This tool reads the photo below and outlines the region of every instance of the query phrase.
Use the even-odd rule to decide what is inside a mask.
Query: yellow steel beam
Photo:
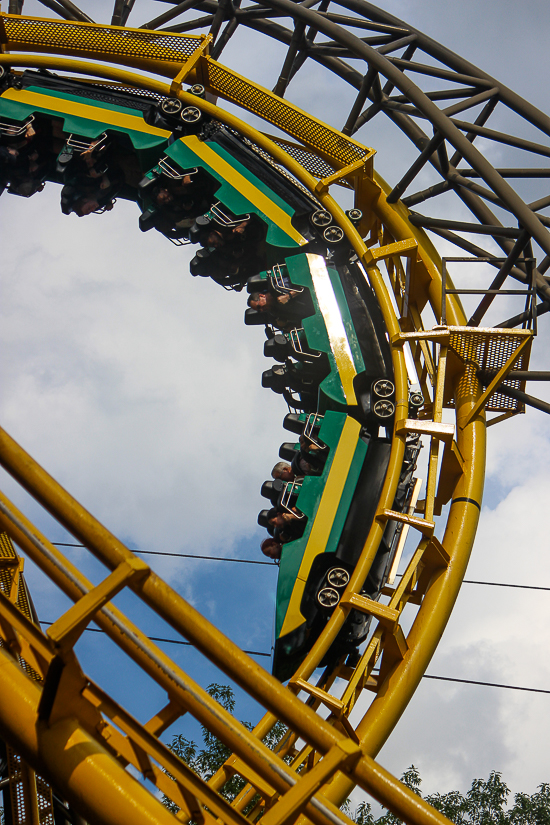
[[[167,603],[168,597],[182,609],[181,616],[188,610],[203,639],[210,638],[204,652],[225,670],[218,645],[235,654],[244,688],[265,705],[272,706],[278,716],[312,744],[319,753],[327,753],[330,748],[346,739],[294,696],[241,651],[162,582]],[[257,770],[282,794],[297,781],[283,762],[245,729],[210,697],[187,678],[183,690],[178,690],[178,684],[183,682],[181,671],[165,656],[170,665],[170,677],[166,683],[181,699],[190,712]],[[402,797],[401,788],[391,788],[399,783],[369,758],[364,757],[351,771],[354,777],[353,784],[358,783],[367,790],[374,788],[380,789],[382,796],[379,801],[394,811],[394,798],[398,800],[397,813],[404,816],[407,810],[416,810],[414,800]],[[0,500],[0,523],[14,533],[16,539],[41,566],[48,567],[29,538],[30,531],[51,552],[56,549],[45,541],[21,514],[1,495]],[[335,817],[348,825],[348,820],[330,803],[313,799],[306,811],[309,818],[320,825],[334,824]],[[76,521],[83,523],[90,522],[95,543],[103,536],[113,548],[121,543],[77,504],[74,508]],[[422,825],[448,825],[447,820],[439,815],[434,819],[432,809],[425,803],[418,822]],[[0,459],[4,466],[12,466],[10,461],[3,463],[14,442],[0,429]],[[46,473],[19,447],[18,455],[27,471],[41,475]],[[98,624],[109,630],[115,641],[119,641],[113,633],[112,625],[104,620],[105,609],[95,617]],[[126,619],[123,635],[126,641],[137,633]],[[61,580],[59,560],[49,571],[53,578]],[[143,590],[156,574],[152,573],[140,586],[142,599],[147,602]],[[64,493],[51,478],[50,485],[59,494]],[[154,665],[162,666],[162,655],[156,654]],[[2,699],[0,695],[0,732],[2,730]],[[163,613],[168,620],[175,604]],[[120,616],[112,607],[109,615]],[[56,550],[56,559],[61,560],[63,555]],[[152,652],[156,647],[147,640]],[[2,694],[2,682],[0,676],[0,694]],[[183,634],[190,638],[189,629]],[[79,573],[79,581],[86,581]],[[95,759],[94,750],[89,757]],[[58,787],[65,787],[60,780]],[[36,759],[30,762],[36,766]]]
[[[473,539],[478,516],[471,503],[481,499],[484,461],[484,422],[476,420],[464,428],[458,439],[460,449],[465,458],[465,470],[458,490],[467,501],[453,503],[443,544],[456,563],[435,575],[421,608],[423,621],[417,619],[409,637],[409,649],[402,663],[387,676],[383,701],[379,695],[358,730],[369,753],[376,753],[394,725],[421,677],[452,607]],[[316,717],[307,718],[307,709],[298,701],[295,706],[288,694],[203,619],[198,617],[190,606],[176,600],[172,590],[151,575],[139,590],[146,602],[163,613],[174,627],[181,631],[240,684],[263,701],[270,710],[297,731],[306,731],[316,749],[326,753],[335,742],[336,732]],[[18,476],[27,488],[57,514],[61,521],[113,570],[130,552],[105,532],[64,492],[19,453],[2,437],[1,453],[14,475]],[[343,779],[344,785],[357,781],[376,796],[382,792],[382,802],[405,817],[414,817],[416,821],[444,821],[425,811],[417,798],[411,799],[378,767],[363,758],[352,772],[353,779]],[[397,241],[416,237],[419,254],[431,280],[425,290],[433,307],[438,306],[438,256],[424,234],[409,225],[404,208],[387,206],[381,184],[380,192],[373,206],[381,220],[388,225]],[[401,333],[382,277],[359,235],[347,221],[342,210],[328,193],[321,193],[318,198],[342,226],[357,253],[364,262],[392,338]],[[96,75],[168,95],[169,87],[153,79],[141,78],[119,69],[52,58],[2,56],[0,64],[43,66]],[[202,100],[178,91],[177,96],[186,103],[196,105],[229,125],[237,128],[289,169],[312,192],[318,181],[271,141],[233,116]],[[394,439],[389,471],[380,502],[382,510],[391,507],[403,456],[403,436]],[[397,421],[405,419],[407,410],[407,381],[403,352],[396,346],[392,354],[396,376]],[[381,537],[382,524],[374,523],[362,560],[355,572],[355,585],[369,567]],[[453,299],[447,315],[452,324],[465,323],[459,302]],[[464,421],[464,410],[470,411],[475,398],[459,398],[457,413]],[[331,785],[327,798],[341,800],[344,787],[339,780]],[[336,626],[341,619],[336,612],[332,625]]]
[[[61,790],[66,800],[89,822],[104,825],[128,825],[129,820],[138,825],[174,825],[173,815],[135,779],[129,775],[115,758],[84,731],[76,719],[66,718],[51,726],[38,721],[38,710],[41,693],[39,685],[28,678],[19,665],[4,649],[0,649],[0,734],[3,740],[9,742],[17,752],[55,787]]]
[[[367,164],[374,154],[374,150],[370,149],[365,156],[342,168],[330,175],[319,180],[315,187],[314,194],[318,195],[322,193],[326,193],[331,185],[359,172],[366,174],[370,174],[367,168]]]
[[[182,85],[192,72],[198,69],[202,59],[208,52],[213,38],[211,34],[204,36],[201,43],[195,50],[191,56],[187,59],[178,73],[174,78],[170,86],[170,90],[172,94],[176,94],[182,90]]]
[[[181,91],[177,96],[185,103],[196,105],[208,114],[236,129],[267,151],[313,193],[317,180],[282,149],[258,131],[229,113],[201,99]],[[120,69],[55,58],[48,59],[34,56],[9,61],[13,65],[47,66],[104,77],[165,94],[169,94],[169,87],[153,79],[140,77]],[[393,441],[388,470],[379,505],[383,509],[392,506],[404,456],[404,437],[396,437]],[[306,678],[329,647],[345,619],[346,610],[337,608],[326,630],[303,664],[298,674],[301,678]],[[391,338],[401,333],[387,289],[377,266],[371,265],[369,269],[369,277]],[[382,537],[383,527],[376,521],[372,527],[360,561],[354,572],[349,586],[351,591],[359,589],[369,570]],[[403,352],[398,348],[394,348],[392,353],[396,390],[395,404],[397,417],[406,417],[408,406],[408,379]],[[365,255],[366,248],[360,235],[347,219],[342,208],[329,193],[322,193],[318,197],[323,206],[329,210],[344,230],[352,246],[361,258]],[[4,59],[0,55],[0,64]]]
[[[150,568],[145,562],[138,558],[130,558],[120,563],[110,575],[101,583],[87,592],[78,602],[49,627],[47,634],[58,650],[65,651],[71,649],[87,626],[101,608],[105,605],[121,590],[134,579],[150,574]]]
[[[427,435],[431,437],[439,439],[447,444],[453,441],[454,433],[455,428],[453,424],[415,419],[406,419],[396,423],[396,431],[400,434],[416,434]]]
[[[362,754],[358,745],[346,739],[339,742],[332,747],[323,759],[319,761],[307,774],[304,779],[300,781],[281,798],[278,804],[272,807],[262,818],[266,825],[283,825],[294,820],[297,814],[301,813],[311,798],[319,789],[336,771],[354,764],[359,760]]]
[[[54,56],[66,54],[78,57],[97,59],[132,67],[164,77],[175,78],[184,71],[187,61],[194,63],[189,72],[214,95],[238,105],[282,129],[320,154],[330,163],[340,168],[349,168],[359,160],[369,162],[375,151],[344,135],[293,104],[243,77],[229,68],[206,56],[205,35],[190,35],[129,29],[119,27],[0,14],[0,44],[12,53],[20,51],[46,52]],[[164,95],[176,94],[170,88]]]
[[[399,619],[399,612],[396,610],[378,601],[373,600],[365,596],[356,593],[348,597],[344,597],[347,604],[361,612],[372,615],[378,619],[383,625],[393,628]]]

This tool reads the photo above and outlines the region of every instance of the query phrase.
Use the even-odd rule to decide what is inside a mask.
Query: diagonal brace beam
[[[489,385],[474,405],[467,418],[461,426],[463,429],[475,418],[509,373],[523,351],[531,347],[533,335],[524,339],[514,351],[492,380]]]
[[[358,761],[362,754],[360,746],[348,740],[343,740],[332,746],[324,758],[318,762],[316,766],[295,784],[280,800],[276,805],[267,812],[263,818],[264,825],[281,825],[292,821],[303,809],[312,797],[337,771],[348,765],[351,766]]]
[[[140,559],[134,558],[129,558],[117,566],[113,572],[102,582],[86,594],[55,622],[48,629],[47,634],[57,648],[66,651],[72,648],[89,623],[100,609],[106,604],[132,580],[139,577],[144,577],[150,573],[150,567]]]

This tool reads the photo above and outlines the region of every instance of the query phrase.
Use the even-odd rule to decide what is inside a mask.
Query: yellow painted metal
[[[455,428],[453,424],[413,419],[406,419],[396,423],[396,431],[399,433],[407,433],[412,434],[416,433],[433,437],[447,443],[453,440]]]
[[[417,582],[422,605],[406,641],[401,632],[377,631],[371,645],[383,651],[377,696],[357,729],[364,753],[375,754],[388,736],[424,672],[454,604],[473,541],[479,510],[472,502],[480,502],[483,484],[485,424],[481,417],[467,421],[480,392],[474,365],[468,363],[462,373],[449,376],[440,362],[439,375],[453,385],[457,419],[457,446],[464,461],[453,495],[470,501],[453,501],[441,546],[434,538],[422,540],[401,583],[390,600],[390,610],[399,610]],[[410,226],[403,205],[389,206],[384,198],[388,189],[378,177],[356,179],[356,189],[372,211],[385,230],[384,255],[368,248],[329,192],[331,175],[325,176],[326,189],[280,146],[220,108],[179,91],[177,97],[200,108],[243,133],[296,176],[333,213],[363,263],[382,310],[391,339],[395,342],[392,354],[396,379],[397,422],[406,421],[408,391],[401,329],[376,260],[408,257],[410,262],[406,285],[394,280],[397,301],[402,308],[404,329],[420,329],[423,304],[429,299],[437,318],[441,299],[440,260],[423,232]],[[300,703],[212,628],[153,574],[144,581],[131,584],[141,597],[272,712],[256,732],[269,728],[276,716],[283,719],[317,751],[326,754],[343,736]],[[96,522],[3,434],[0,443],[1,462],[112,570],[128,557],[129,551]],[[205,58],[210,89],[223,89],[223,95],[260,114],[337,166],[344,167],[359,161],[355,142],[331,142],[334,130],[324,131],[313,118],[313,127],[297,128],[299,110],[275,108],[286,103]],[[405,432],[395,433],[390,463],[376,518],[342,604],[336,610],[327,629],[296,676],[296,684],[307,679],[337,633],[373,559],[391,508],[403,457]],[[355,781],[407,820],[418,822],[445,822],[370,760],[363,756],[352,769],[342,773],[322,792],[325,799],[339,805]],[[134,76],[119,69],[53,58],[11,57],[0,56],[0,62],[84,72],[168,95],[171,88],[153,79]],[[256,748],[231,720],[216,721],[214,712],[207,722],[265,778],[265,753],[256,739]],[[447,314],[450,324],[459,325],[466,323],[459,301],[452,295]],[[416,357],[420,366],[433,376],[433,369],[423,340],[418,340]],[[243,82],[256,91],[254,101],[238,101]],[[268,781],[282,794],[284,785],[274,772],[267,770]],[[185,706],[204,719],[198,703],[187,697]],[[442,392],[438,392],[433,419],[437,425]],[[319,809],[306,809],[307,816],[319,820]],[[372,686],[367,668],[361,677],[365,686]],[[427,501],[425,518],[417,521],[427,524],[430,505]],[[166,71],[159,61],[155,69]]]
[[[27,677],[19,665],[4,649],[0,649],[0,734],[4,740],[10,742],[26,761],[42,773],[89,822],[110,825],[125,825],[130,815],[133,822],[145,825],[173,825],[173,816],[137,780],[131,777],[110,753],[83,730],[76,719],[67,717],[52,725],[46,725],[37,720],[41,691],[39,685]]]
[[[346,600],[351,607],[374,616],[379,619],[382,624],[394,627],[399,618],[399,613],[394,609],[390,608],[384,604],[359,594],[354,594]]]
[[[153,65],[159,73],[172,77],[177,74],[183,62],[191,56],[204,39],[204,35],[183,35],[111,26],[17,15],[0,14],[0,40],[11,53],[20,51],[45,52],[55,55],[67,55],[108,61],[149,71]]]
[[[512,417],[518,413],[515,411],[511,411],[502,414],[493,418],[487,422],[487,428],[495,424],[500,423],[505,420],[507,420]]]
[[[47,722],[40,723],[40,690],[9,656],[0,649],[0,732],[11,742],[15,742],[30,763],[41,767],[43,761],[53,782],[65,792],[68,799],[93,822],[117,822],[138,804],[141,812],[135,821],[162,821],[171,816],[164,808],[160,817],[157,811],[158,801],[139,786],[135,789],[136,780],[125,772],[105,749],[86,729],[91,725],[98,731],[98,721],[89,702],[91,690],[103,706],[110,705],[118,727],[136,725],[106,697],[81,674],[71,653],[67,661],[67,678],[60,682],[61,699],[55,701]],[[209,655],[219,663],[222,659],[220,646],[237,653],[243,685],[253,696],[265,698],[269,693],[274,710],[321,753],[334,754],[334,748],[350,755],[348,740],[314,713],[235,647],[202,617],[200,631],[211,638]],[[2,431],[0,435],[0,460],[63,523],[71,522],[75,535],[75,520],[80,526],[79,535],[87,534],[89,547],[105,562],[124,547],[72,499]],[[212,716],[192,710],[225,742],[237,743],[235,750],[242,750],[243,740],[249,745],[248,762],[265,775],[279,792],[304,781],[304,786],[289,799],[299,797],[300,807],[311,794],[307,777],[294,777],[287,766],[209,697]],[[353,765],[346,763],[346,773],[391,809],[406,817],[414,813],[416,822],[447,825],[447,820],[393,779],[391,775],[355,749]],[[19,513],[2,497],[0,520],[26,548],[34,547],[34,557],[43,565],[48,559],[36,552],[41,543],[46,550],[48,545]],[[308,818],[321,825],[337,820],[349,824],[349,820],[322,798],[315,798],[305,808]],[[53,663],[55,651],[47,637],[27,622],[24,631]],[[179,606],[182,615],[192,608],[164,584],[166,608],[158,611],[166,618]],[[145,590],[154,577],[153,573],[144,580],[130,582],[130,586],[146,601]],[[8,720],[6,704],[12,691],[17,691],[18,700]],[[69,748],[67,755],[58,757],[55,766],[48,765],[47,755]],[[191,710],[193,686],[187,683],[184,702]],[[74,793],[77,788],[94,790],[84,802]],[[140,729],[141,747],[146,745],[145,729]],[[9,604],[0,598],[0,608],[4,614]],[[103,815],[103,805],[109,806],[109,815]],[[194,785],[202,787],[198,777]],[[225,814],[224,821],[234,821]]]
[[[483,393],[481,394],[465,422],[465,426],[483,409],[487,406],[488,401],[508,374],[514,367],[519,362],[521,354],[526,350],[531,347],[533,334],[529,333],[519,344],[491,381]]]
[[[364,157],[357,160],[345,167],[340,169],[333,173],[321,179],[317,184],[314,191],[315,194],[325,193],[332,184],[340,182],[351,176],[353,176],[360,172],[365,175],[372,176],[372,166],[369,162],[375,154],[372,148]]]
[[[332,351],[335,359],[345,396],[347,404],[353,406],[358,405],[353,382],[357,375],[353,358],[340,311],[324,258],[319,255],[307,253],[307,257],[312,280],[318,300],[320,311],[323,316],[329,337]]]
[[[172,78],[179,74],[186,60],[195,58],[205,36],[183,35],[145,30],[135,30],[109,26],[0,14],[0,41],[8,51],[47,52],[52,55],[70,54],[75,57],[92,58],[137,68],[159,75]],[[212,94],[243,107],[298,139],[333,164],[341,168],[372,157],[374,150],[365,147],[280,97],[201,53],[195,64],[199,79]],[[88,74],[98,74],[91,69]]]
[[[470,361],[476,365],[477,374],[487,372],[505,375],[510,369],[510,361],[514,369],[524,370],[528,368],[533,332],[525,329],[489,328],[451,326],[439,327],[428,330],[401,333],[392,339],[395,345],[414,341],[431,342],[450,348],[459,361],[447,373],[444,392],[443,406],[450,408],[454,407],[452,383],[460,366]],[[523,408],[515,400],[501,394],[497,386],[490,391],[483,394],[483,407],[487,411],[516,413]],[[478,401],[476,411],[481,408]],[[470,383],[470,390],[476,385]],[[477,375],[473,380],[477,381]]]
[[[403,525],[395,553],[388,576],[386,586],[390,588],[394,583],[401,560],[402,555],[405,545],[409,530],[409,525]],[[422,478],[416,477],[407,512],[409,515],[413,515],[420,495],[420,491],[422,487]],[[384,595],[394,595],[391,593],[384,593]]]
[[[410,526],[415,528],[424,535],[431,536],[435,528],[435,523],[425,518],[420,518],[404,513],[388,509],[385,509],[377,515],[377,519],[384,521],[396,521]]]
[[[282,797],[279,803],[268,811],[264,818],[266,825],[283,825],[294,820],[297,814],[301,813],[310,799],[329,778],[337,771],[358,761],[362,755],[359,746],[347,740],[343,740],[332,747],[323,759],[318,762],[307,774],[305,778],[299,782]]]
[[[179,72],[174,78],[170,86],[171,93],[174,94],[182,90],[182,85],[192,72],[196,72],[201,63],[202,58],[207,55],[213,38],[210,33],[203,39],[201,44],[197,47],[193,53],[185,62]]]
[[[72,648],[91,620],[95,617],[96,613],[133,579],[150,574],[150,569],[146,563],[140,559],[130,558],[120,563],[115,569],[101,584],[90,590],[66,613],[49,627],[47,634],[58,650],[65,652]]]
[[[428,474],[426,492],[426,499],[425,512],[426,518],[432,519],[434,512],[434,506],[437,482],[439,453],[439,449],[440,443],[438,438],[431,437],[428,462]],[[435,391],[433,402],[433,419],[435,424],[440,424],[442,419],[443,404],[447,362],[447,346],[440,345],[439,358],[438,357]]]
[[[410,255],[415,254],[418,248],[418,244],[416,240],[412,238],[405,240],[399,241],[382,246],[378,248],[374,248],[369,250],[372,255],[374,260],[378,262],[393,256],[398,255],[406,254]]]
[[[311,529],[297,577],[281,632],[282,637],[304,623],[304,618],[300,610],[304,590],[313,559],[320,553],[324,552],[333,524],[358,442],[360,431],[360,424],[349,416],[346,419],[332,463],[315,519]]]
[[[292,137],[301,141],[306,147],[310,147],[325,160],[339,168],[345,167],[372,156],[374,152],[353,139],[345,136],[337,130],[323,123],[308,113],[263,87],[243,77],[227,67],[208,57],[204,64],[207,88],[211,93],[237,105],[253,113],[282,130]]]

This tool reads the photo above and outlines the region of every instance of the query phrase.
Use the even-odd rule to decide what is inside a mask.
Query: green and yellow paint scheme
[[[82,97],[78,95],[42,87],[30,85],[22,89],[12,87],[5,90],[0,96],[0,120],[24,121],[31,115],[42,115],[62,122],[62,132],[68,136],[74,134],[93,140],[108,130],[122,133],[128,136],[136,152],[141,168],[145,170],[155,163],[167,147],[172,132],[145,123],[142,113],[123,106]]]

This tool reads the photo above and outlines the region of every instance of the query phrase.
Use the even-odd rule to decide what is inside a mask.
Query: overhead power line
[[[435,680],[454,682],[477,685],[516,690],[540,693],[546,694],[550,694],[550,690],[520,686],[516,686],[505,684],[493,683],[481,681],[439,676],[424,674],[423,678]]]
[[[186,646],[194,646],[192,643],[184,640],[173,639],[153,636],[148,636],[147,638],[152,641],[167,643]],[[249,650],[243,650],[246,654],[267,657],[271,657],[271,653]],[[98,628],[86,627],[85,631],[105,634],[105,631]],[[40,620],[40,624],[46,626],[50,626],[54,623]]]
[[[252,564],[268,565],[272,567],[279,567],[273,561],[269,562],[267,561],[207,556],[209,555],[179,553],[162,551],[149,551],[135,550],[134,552],[144,555],[154,555],[176,557],[219,561]],[[490,586],[505,587],[545,591],[550,591],[550,587],[534,586],[518,584],[503,583],[471,580],[463,580],[463,584],[473,584]],[[85,545],[73,543],[51,542],[56,546],[84,548]]]
[[[550,587],[533,586],[527,585],[518,584],[502,583],[481,581],[469,580],[463,580],[463,584],[476,584],[481,585],[503,587],[507,587],[523,589],[537,590],[546,591],[550,591]]]
[[[474,680],[463,679],[451,677],[438,676],[429,674],[424,674],[422,678],[443,681],[484,686],[539,693],[550,694],[550,690],[511,685]],[[187,641],[160,637],[147,636],[152,641],[189,646],[195,646]],[[260,651],[242,650],[246,654],[272,658],[270,653]],[[89,632],[106,633],[102,629],[88,627],[84,629]],[[44,621],[40,621],[40,625],[51,626],[53,622]]]
[[[134,550],[133,552],[143,555],[154,555],[176,557],[198,559],[211,560],[241,563],[267,565],[274,567],[278,566],[272,562],[257,560],[238,559],[236,558],[218,557],[196,554],[190,554],[160,551],[150,551]],[[54,546],[85,548],[86,545],[72,543],[52,542]]]

